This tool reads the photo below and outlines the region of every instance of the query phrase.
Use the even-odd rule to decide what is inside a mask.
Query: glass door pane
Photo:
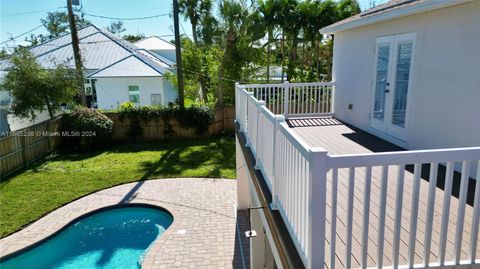
[[[392,124],[399,127],[404,128],[405,124],[407,101],[408,88],[410,72],[410,67],[412,51],[413,42],[407,42],[398,44],[397,49],[397,58],[395,76],[395,88],[393,104],[392,111]]]
[[[379,120],[384,121],[385,113],[385,104],[386,98],[385,98],[387,87],[388,72],[389,66],[390,44],[386,43],[387,44],[379,44],[377,51],[378,51],[377,55],[376,72],[375,91],[373,113],[373,117]]]

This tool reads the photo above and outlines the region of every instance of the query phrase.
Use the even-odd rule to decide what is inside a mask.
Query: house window
[[[140,97],[139,86],[137,85],[130,85],[129,88],[129,101],[135,104],[136,105],[140,105]]]
[[[154,106],[161,106],[162,104],[161,94],[151,94],[151,105]]]

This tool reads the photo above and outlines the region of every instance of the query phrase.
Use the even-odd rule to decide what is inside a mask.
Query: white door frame
[[[405,33],[407,34],[402,34],[378,37],[376,42],[375,53],[375,60],[372,101],[371,108],[370,126],[377,130],[392,136],[403,141],[407,140],[406,138],[409,114],[408,112],[411,104],[410,98],[412,94],[412,80],[414,67],[415,53],[415,47],[416,33]],[[412,43],[412,50],[410,59],[409,74],[407,89],[408,89],[406,98],[405,121],[403,128],[392,123],[393,109],[396,88],[395,87],[397,69],[398,53],[398,46],[405,43]],[[377,75],[378,47],[382,44],[386,44],[390,44],[388,68],[387,83],[384,105],[384,116],[383,121],[375,118],[374,115],[375,95]]]

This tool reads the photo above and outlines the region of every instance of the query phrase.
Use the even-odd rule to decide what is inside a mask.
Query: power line
[[[160,14],[151,16],[140,17],[130,18],[111,17],[100,15],[92,14],[88,13],[82,13],[85,15],[92,17],[107,19],[119,20],[123,21],[124,20],[139,20],[155,18],[169,15],[169,13]]]
[[[14,40],[17,39],[17,38],[32,32],[44,26],[43,25],[43,24],[40,25],[28,31],[14,37],[12,37],[5,41],[1,42],[0,41],[0,45]]]
[[[37,10],[24,12],[14,13],[2,15],[0,17],[8,17],[20,15],[23,15],[37,13],[49,11],[52,11],[52,9],[45,9],[43,10]],[[65,6],[61,6],[63,7],[59,7],[55,8],[55,10],[58,9],[65,8]]]

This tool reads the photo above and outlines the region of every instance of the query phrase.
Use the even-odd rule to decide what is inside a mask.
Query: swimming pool
[[[129,206],[106,209],[81,218],[49,239],[35,247],[1,261],[0,262],[0,269],[16,269],[25,268],[48,269],[134,269],[140,268],[142,258],[148,248],[173,222],[173,217],[163,210],[151,207],[141,206]]]

